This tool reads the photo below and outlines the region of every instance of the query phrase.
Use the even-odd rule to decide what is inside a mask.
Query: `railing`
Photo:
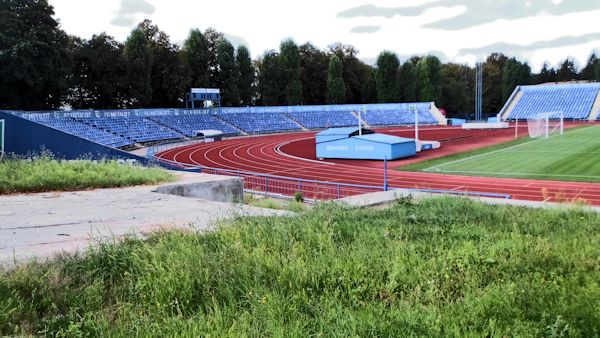
[[[177,170],[243,178],[245,190],[252,193],[270,196],[291,196],[300,192],[304,198],[314,200],[330,200],[374,192],[392,190],[400,190],[408,192],[417,192],[437,194],[445,194],[463,196],[511,199],[511,195],[482,192],[448,190],[388,187],[387,184],[376,186],[321,181],[272,175],[245,171],[215,168],[187,164],[156,157],[152,149],[148,150],[148,158],[157,163]]]

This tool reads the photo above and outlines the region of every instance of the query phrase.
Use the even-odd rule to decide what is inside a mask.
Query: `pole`
[[[419,142],[419,136],[418,119],[418,113],[417,111],[413,106],[413,110],[415,119],[415,141],[418,142]]]
[[[387,170],[387,156],[385,156],[384,159],[384,191],[388,191],[388,187]]]
[[[515,119],[515,139],[519,138],[518,137],[518,119],[519,118]]]
[[[564,116],[562,112],[561,111],[560,120],[560,134],[562,135],[564,131]]]
[[[545,121],[546,121],[545,132],[545,137],[548,138],[549,136],[549,118],[547,114]]]
[[[358,113],[358,121],[359,135],[362,135],[361,114],[361,110],[359,110]]]

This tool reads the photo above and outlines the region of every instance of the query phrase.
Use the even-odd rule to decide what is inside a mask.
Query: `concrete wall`
[[[0,111],[0,119],[5,119],[5,152],[20,155],[25,155],[33,153],[38,153],[43,150],[50,150],[56,157],[67,159],[76,159],[84,157],[89,157],[93,159],[105,158],[126,159],[133,159],[141,163],[146,164],[147,160],[143,157],[138,156],[116,149],[105,146],[34,122],[6,112]]]
[[[186,197],[190,197],[199,198],[211,201],[220,202],[243,203],[243,179],[238,177],[233,177],[198,174],[186,174],[191,180],[179,180],[177,183],[158,187],[156,191],[160,193],[176,195]]]

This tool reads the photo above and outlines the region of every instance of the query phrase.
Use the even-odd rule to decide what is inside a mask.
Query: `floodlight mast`
[[[358,113],[358,123],[359,135],[362,136],[362,122],[361,115],[361,111],[359,108]]]
[[[415,105],[413,104],[409,106],[409,110],[412,110],[414,114],[415,133],[415,142],[419,143],[419,137],[418,118],[418,112]]]

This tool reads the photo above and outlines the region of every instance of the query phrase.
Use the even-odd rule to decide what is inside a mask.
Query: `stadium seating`
[[[177,139],[182,138],[182,135],[149,119],[142,117],[133,117],[115,117],[87,118],[81,119],[81,121],[97,128],[103,130],[116,134],[138,143],[142,143],[154,141]]]
[[[224,123],[217,118],[209,114],[203,113],[198,114],[174,115],[157,116],[150,118],[153,120],[169,127],[188,137],[192,137],[195,136],[195,131],[202,130],[218,130],[222,131],[224,135],[235,135],[239,133],[239,131]]]
[[[364,120],[369,124],[375,126],[414,124],[414,114],[409,108],[416,107],[420,124],[438,124],[430,109],[430,103],[411,104],[330,105],[262,107],[226,107],[214,112],[183,109],[131,109],[98,111],[88,110],[39,112],[29,113],[15,113],[28,119],[65,132],[111,147],[122,147],[135,144],[184,139],[186,137],[194,137],[198,130],[219,130],[225,135],[237,135],[244,132],[252,134],[300,130],[304,127],[310,129],[351,126],[358,124],[355,112],[362,111]]]
[[[249,133],[266,133],[282,131],[299,130],[301,128],[282,113],[270,112],[234,112],[236,113],[227,112],[219,115],[219,117],[231,124]]]
[[[58,130],[104,145],[115,148],[127,146],[133,144],[134,142],[123,137],[106,131],[101,130],[89,125],[76,120],[72,118],[59,116],[57,117],[42,113],[35,114],[29,114],[25,117],[33,121]]]
[[[415,123],[415,116],[413,112],[409,110],[399,109],[400,110],[393,109],[389,110],[370,110],[363,114],[362,117],[369,125],[374,126],[411,125]],[[428,109],[417,108],[417,117],[419,124],[432,125],[437,123],[436,119],[431,114]]]
[[[308,129],[314,129],[334,127],[340,127],[351,126],[357,124],[357,118],[349,111],[342,111],[338,112],[332,111],[298,111],[296,112],[289,112],[288,116],[296,121]]]
[[[518,89],[522,92],[522,96],[508,116],[508,119],[525,119],[536,116],[541,113],[558,112],[562,112],[565,119],[586,119],[589,115],[600,88],[600,86],[588,85],[542,85],[538,86],[523,86]]]

